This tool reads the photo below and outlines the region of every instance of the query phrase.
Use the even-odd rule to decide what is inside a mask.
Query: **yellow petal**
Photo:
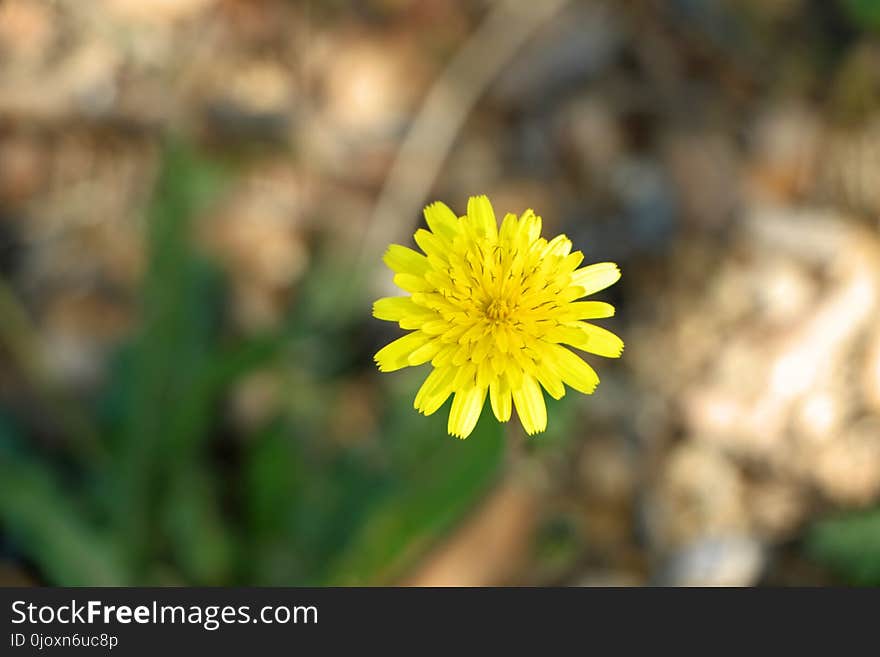
[[[417,349],[425,344],[429,338],[425,335],[419,332],[412,332],[394,341],[387,345],[375,354],[374,359],[377,363],[380,371],[385,372],[395,371],[409,365],[408,359],[410,354]]]
[[[579,286],[572,285],[568,286],[556,295],[557,304],[558,303],[563,306],[583,296],[582,291],[584,289]]]
[[[443,203],[439,201],[424,207],[424,216],[427,224],[432,232],[441,237],[451,242],[452,240],[459,231],[459,220],[451,209]]]
[[[487,390],[483,388],[471,387],[472,388],[456,391],[448,420],[448,434],[464,439],[468,437],[473,430],[480,416],[485,399]]]
[[[468,326],[464,324],[459,325],[453,325],[444,332],[441,336],[442,341],[449,343],[454,342],[458,343],[462,335],[468,330]]]
[[[432,270],[424,274],[426,282],[427,281],[436,289],[450,289],[454,287],[454,283],[448,274],[442,271]]]
[[[521,235],[524,235],[528,243],[534,242],[540,237],[542,222],[541,217],[537,216],[532,209],[528,209],[521,215],[519,229]]]
[[[534,378],[526,374],[522,378],[522,384],[519,388],[512,391],[513,401],[516,407],[517,413],[524,428],[529,435],[544,431],[547,423],[546,407],[541,390]]]
[[[408,358],[408,364],[412,366],[418,366],[431,360],[439,351],[443,345],[439,340],[433,339],[412,352]]]
[[[436,312],[413,303],[410,297],[388,297],[374,301],[373,312],[374,317],[388,321],[397,321],[402,329],[415,330],[422,328],[426,325],[433,325],[439,316]]]
[[[436,321],[438,316],[434,311],[422,308],[419,312],[408,314],[399,321],[399,326],[406,330],[417,330],[421,329],[424,333],[425,326],[432,325]]]
[[[407,247],[401,245],[391,244],[388,248],[382,259],[390,269],[397,273],[404,273],[416,276],[423,276],[429,269],[428,259],[423,255]]]
[[[575,322],[571,324],[586,337],[586,341],[579,344],[571,345],[583,350],[601,356],[612,358],[616,358],[620,357],[624,348],[624,344],[621,338],[607,329],[585,322]]]
[[[493,336],[495,340],[495,345],[501,354],[507,354],[509,347],[509,336],[506,328],[502,326],[496,329]]]
[[[546,337],[548,341],[567,344],[578,349],[613,359],[621,356],[624,346],[623,341],[615,334],[603,328],[584,322],[570,322],[570,323],[556,327],[547,332]]]
[[[378,299],[373,305],[373,316],[379,319],[389,321],[399,321],[409,314],[418,313],[427,310],[415,304],[410,297],[387,297]]]
[[[554,368],[545,363],[540,363],[536,369],[536,375],[538,380],[551,397],[558,400],[562,398],[565,394],[565,389],[561,378]]]
[[[466,343],[467,344],[460,344],[452,357],[452,364],[455,366],[461,366],[468,361],[471,348],[470,344]]]
[[[443,405],[453,390],[452,382],[455,376],[455,368],[434,368],[419,389],[414,402],[414,407],[420,412],[426,415],[431,415]]]
[[[472,351],[471,358],[474,362],[479,363],[483,361],[492,349],[494,345],[490,335],[485,335],[478,340]]]
[[[434,367],[443,367],[451,363],[453,355],[458,351],[459,347],[457,344],[444,346],[432,360],[431,363]]]
[[[624,342],[620,337],[604,328],[585,322],[578,322],[581,329],[589,336],[589,340],[586,351],[607,357],[616,358],[620,357],[624,349]]]
[[[477,364],[476,369],[476,383],[477,387],[488,387],[491,381],[495,378],[490,361],[486,359]]]
[[[507,358],[505,361],[505,373],[512,389],[516,389],[522,386],[523,371],[513,359]]]
[[[495,379],[490,386],[489,391],[491,407],[496,418],[501,422],[507,422],[510,418],[512,409],[511,392],[510,387],[505,376],[500,376]]]
[[[512,359],[516,367],[524,373],[534,376],[536,372],[536,365],[532,358],[532,354],[528,351],[524,349],[516,349],[511,352]]]
[[[620,278],[621,274],[618,267],[615,263],[607,262],[590,265],[577,270],[572,275],[571,284],[580,287],[584,289],[583,296],[589,295],[602,290],[615,283]]]
[[[462,334],[458,341],[462,344],[473,343],[478,341],[486,335],[486,327],[480,323],[473,323],[475,324]]]
[[[423,332],[430,335],[441,335],[449,330],[450,326],[448,322],[442,319],[437,318],[430,321],[426,322],[420,327]]]
[[[399,273],[394,276],[393,281],[395,285],[408,292],[424,292],[433,291],[435,288],[422,277],[407,273]]]
[[[563,321],[595,319],[614,317],[615,313],[615,307],[608,303],[597,301],[583,301],[581,302],[572,302],[565,305],[560,314]]]
[[[599,378],[593,368],[571,351],[558,345],[548,345],[546,350],[549,357],[549,363],[555,370],[564,383],[584,394],[592,394],[599,382]]]
[[[414,235],[414,238],[420,249],[426,254],[443,262],[448,262],[449,251],[447,245],[436,235],[424,229],[418,229]]]
[[[488,198],[484,196],[478,196],[470,197],[468,201],[467,211],[467,215],[472,225],[480,236],[485,237],[493,241],[497,240],[497,224],[494,211]]]
[[[584,254],[580,251],[576,251],[565,256],[559,264],[558,268],[559,274],[573,274],[577,268],[584,260]]]
[[[572,243],[565,234],[560,234],[551,240],[542,250],[542,257],[546,257],[548,255],[554,255],[562,257],[568,256],[571,253]]]
[[[499,238],[502,242],[509,243],[515,238],[518,228],[518,220],[515,214],[511,213],[507,213],[504,218],[499,233]]]
[[[477,367],[473,362],[467,362],[458,369],[453,385],[456,390],[466,388],[473,387],[475,384],[475,379]]]

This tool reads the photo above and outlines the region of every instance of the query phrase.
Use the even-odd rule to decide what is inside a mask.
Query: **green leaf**
[[[76,496],[58,484],[49,466],[22,455],[11,446],[13,438],[10,427],[0,425],[0,520],[5,534],[37,563],[48,584],[64,586],[120,586],[128,583],[119,555],[105,534],[98,532],[91,521],[76,502]]]
[[[498,474],[504,450],[503,426],[496,422],[487,408],[472,435],[464,441],[448,436],[446,432],[447,407],[427,418],[415,413],[407,402],[404,414],[390,428],[384,448],[390,450],[395,478],[386,493],[375,503],[364,523],[329,572],[328,583],[338,585],[375,585],[389,582],[403,573],[406,567],[449,531],[488,489]]]
[[[168,496],[170,503],[164,507],[164,528],[171,541],[174,560],[186,578],[187,582],[199,585],[221,585],[229,582],[232,576],[237,545],[222,514],[214,481],[205,471],[191,469],[175,478]]]
[[[880,1],[876,0],[842,0],[843,8],[857,26],[867,29],[876,30],[880,29]]]
[[[806,553],[819,562],[826,565],[854,584],[880,586],[880,507],[871,510],[855,512],[819,521],[812,526],[806,537]]]
[[[121,430],[117,445],[118,468],[110,473],[116,483],[115,516],[134,572],[144,572],[151,550],[157,548],[158,503],[164,497],[167,504],[174,504],[163,485],[175,479],[171,471],[187,468],[209,427],[212,416],[211,400],[204,397],[201,390],[193,385],[212,358],[211,346],[218,323],[219,283],[216,273],[193,252],[191,230],[195,217],[205,209],[218,192],[226,176],[213,162],[203,159],[182,142],[171,141],[166,144],[161,171],[148,214],[149,240],[149,264],[143,285],[141,306],[142,326],[134,344],[124,382],[128,384],[122,401]]]

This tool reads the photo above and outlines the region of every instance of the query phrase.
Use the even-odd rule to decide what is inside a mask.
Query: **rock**
[[[804,488],[782,477],[778,472],[770,471],[768,475],[761,479],[750,481],[747,490],[747,504],[752,516],[757,535],[764,540],[785,540],[797,530],[810,511],[809,501]]]
[[[733,536],[707,538],[696,542],[675,553],[658,575],[655,583],[664,586],[750,586],[758,583],[766,564],[766,550],[762,544],[746,536]]]
[[[421,94],[428,85],[430,68],[414,42],[403,34],[371,35],[354,31],[338,35],[323,53],[325,69],[319,110],[332,124],[342,138],[361,139],[387,138],[396,136],[409,119]]]
[[[864,362],[865,366],[862,381],[862,386],[865,403],[876,413],[880,413],[880,330],[875,330],[874,334],[869,341],[866,357]]]
[[[11,134],[0,137],[0,198],[6,202],[15,204],[27,202],[45,185],[48,165],[45,151],[38,146],[35,139],[22,134]]]
[[[555,129],[559,143],[559,149],[570,158],[580,178],[589,186],[607,185],[609,175],[625,152],[625,136],[619,118],[609,103],[597,94],[587,94],[576,98],[564,105],[555,118]]]
[[[688,132],[676,132],[665,137],[663,145],[663,158],[678,196],[678,203],[685,222],[700,229],[716,229],[728,224],[741,201],[742,191],[738,186],[740,164],[730,138],[720,133]]]
[[[309,251],[304,233],[304,224],[310,201],[304,181],[285,165],[280,164],[255,171],[234,190],[220,211],[204,221],[200,227],[201,238],[218,258],[230,276],[235,294],[234,313],[241,325],[249,329],[257,329],[277,325],[281,318],[288,292],[305,270],[309,261]]]
[[[199,92],[204,95],[205,116],[212,130],[220,136],[233,136],[241,139],[264,140],[276,143],[284,141],[288,136],[288,122],[292,118],[296,90],[295,72],[282,66],[272,59],[254,59],[249,61],[229,62],[218,66],[213,76],[206,71],[206,79],[201,83],[207,86]]]
[[[656,550],[666,553],[704,538],[731,535],[745,535],[750,527],[749,513],[746,505],[744,481],[734,463],[717,450],[686,441],[674,450],[667,458],[654,489],[645,501],[649,535]]]
[[[26,68],[39,65],[50,53],[53,43],[58,37],[58,18],[52,4],[31,0],[7,0],[0,5],[0,53],[4,66],[20,66]]]
[[[148,4],[135,0],[108,0],[105,4],[107,9],[119,19],[126,22],[156,24],[174,23],[186,20],[190,20],[198,14],[209,9],[216,4],[218,0],[153,0]]]
[[[750,197],[766,201],[788,201],[806,194],[817,178],[823,138],[823,126],[819,117],[808,107],[798,104],[789,104],[769,108],[758,119],[750,132],[753,154],[747,176]]]
[[[817,484],[834,501],[841,504],[867,505],[880,495],[880,418],[872,417],[863,420],[841,434],[827,441],[817,450],[813,474]]]

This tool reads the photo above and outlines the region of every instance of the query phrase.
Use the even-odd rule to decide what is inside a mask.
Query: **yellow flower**
[[[436,412],[454,392],[448,423],[449,434],[465,439],[476,426],[488,392],[493,413],[500,422],[509,421],[513,405],[528,435],[544,431],[548,421],[541,385],[555,400],[565,395],[565,385],[590,395],[600,381],[593,368],[562,344],[606,357],[620,357],[624,342],[611,332],[582,320],[612,317],[615,307],[601,301],[576,301],[614,284],[621,276],[617,264],[605,262],[578,268],[584,257],[580,251],[571,252],[572,242],[562,234],[549,241],[541,237],[541,218],[529,209],[519,217],[507,213],[499,229],[488,197],[470,197],[466,216],[459,218],[441,201],[425,207],[424,214],[430,230],[418,229],[414,237],[423,254],[401,245],[391,244],[383,260],[395,272],[394,283],[410,295],[377,299],[372,312],[377,319],[398,322],[401,328],[413,331],[382,348],[374,357],[382,373],[429,362],[434,366],[415,397],[414,407],[426,416]]]

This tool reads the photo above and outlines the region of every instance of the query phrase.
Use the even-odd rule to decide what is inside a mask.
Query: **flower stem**
[[[505,452],[506,468],[508,473],[517,473],[523,469],[525,465],[527,456],[525,445],[526,436],[519,422],[509,421],[504,425],[505,438],[507,443]]]

